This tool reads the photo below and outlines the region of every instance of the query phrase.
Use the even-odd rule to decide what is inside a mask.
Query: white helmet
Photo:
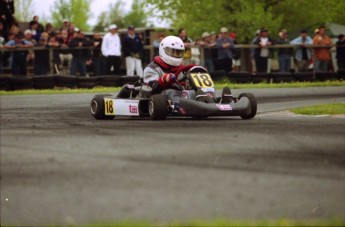
[[[168,65],[177,66],[181,64],[183,59],[183,56],[185,49],[183,41],[178,37],[176,36],[167,36],[161,41],[159,49],[159,55],[162,60]]]

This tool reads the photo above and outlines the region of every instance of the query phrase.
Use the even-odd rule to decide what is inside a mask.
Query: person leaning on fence
[[[34,67],[34,74],[37,75],[47,75],[49,71],[49,50],[47,49],[48,45],[48,40],[45,36],[41,36],[40,38],[40,42],[34,46],[41,48],[35,50]]]
[[[36,46],[37,45],[37,41],[36,40],[32,38],[32,31],[28,29],[26,31],[25,29],[24,36],[23,40],[27,41],[33,44],[33,46]],[[28,53],[27,58],[27,62],[31,64],[31,62],[32,64],[34,59],[35,55],[34,57],[34,52],[33,50],[29,50]]]
[[[102,44],[103,40],[99,32],[94,32],[92,40],[94,49],[93,50],[92,57],[94,72],[94,76],[105,75],[105,60],[102,54],[101,49]]]
[[[326,35],[324,26],[320,26],[319,29],[318,33],[313,39],[313,44],[315,45],[319,45],[328,46],[330,47],[318,47],[314,48],[315,59],[314,66],[314,70],[317,72],[324,72],[328,71],[328,66],[331,61],[330,45],[332,44],[332,40]]]
[[[198,44],[203,48],[200,50],[204,51],[204,65],[208,71],[209,72],[213,72],[214,70],[214,65],[212,53],[212,49],[214,48],[216,44],[215,42],[211,42],[211,36],[208,32],[204,32],[202,35],[202,39]]]
[[[61,30],[61,35],[57,40],[59,44],[59,48],[58,53],[60,60],[60,64],[56,66],[58,68],[55,70],[60,71],[62,68],[62,70],[64,74],[68,74],[68,72],[71,66],[72,57],[73,57],[69,48],[68,43],[69,42],[68,35],[68,31],[64,29]]]
[[[268,58],[272,56],[272,52],[268,47],[274,44],[273,40],[269,37],[268,36],[268,30],[264,28],[260,29],[260,34],[256,39],[253,44],[255,44],[259,46],[259,47],[254,50],[254,56],[256,68],[256,71],[259,72],[267,73],[268,71]]]
[[[301,35],[290,42],[291,45],[296,45],[296,49],[295,51],[294,58],[296,62],[298,72],[308,71],[310,62],[312,57],[312,52],[310,48],[308,48],[308,46],[313,44],[313,40],[307,35],[307,31],[305,30],[301,30],[300,34]]]
[[[86,65],[91,63],[91,58],[90,51],[89,49],[85,49],[85,47],[89,47],[93,45],[92,41],[84,36],[84,33],[77,28],[75,28],[77,33],[77,36],[69,41],[69,47],[73,48],[71,51],[73,56],[72,61],[71,70],[71,74],[73,75],[77,75],[77,71],[79,71],[81,77],[82,76],[87,76],[86,69]]]
[[[241,50],[239,49],[232,49],[234,50],[233,55],[233,66],[232,71],[234,72],[238,72],[240,71],[241,63]],[[229,35],[229,36],[233,41],[235,46],[237,43],[236,38],[237,36],[235,32],[231,32]]]
[[[340,34],[338,37],[338,41],[336,43],[336,55],[338,71],[342,71],[342,73],[345,73],[345,38],[344,34]]]
[[[121,42],[120,38],[118,34],[118,30],[117,25],[113,24],[108,27],[108,31],[109,31],[104,37],[102,41],[101,47],[101,51],[103,55],[105,58],[105,73],[108,74],[119,75],[120,71],[121,61]],[[113,71],[110,70],[113,68]]]
[[[225,74],[228,75],[228,72],[232,71],[232,62],[234,50],[234,44],[232,39],[228,37],[228,29],[224,27],[222,28],[221,28],[219,37],[216,42],[217,54],[218,70],[223,70],[227,73]]]
[[[291,64],[291,59],[293,51],[293,49],[291,48],[278,48],[278,55],[279,71],[282,72],[290,72]],[[279,38],[276,40],[276,44],[285,45],[291,44],[290,43],[290,41],[288,37],[288,33],[286,29],[284,29],[279,33]]]
[[[28,51],[22,50],[20,51],[13,51],[12,54],[12,58],[11,69],[12,75],[27,75],[27,60],[26,60],[28,53]],[[18,33],[14,36],[14,40],[11,40],[5,44],[5,48],[7,49],[28,48],[33,47],[33,43],[23,40],[23,35],[22,33]]]
[[[178,37],[183,41],[185,48],[184,56],[183,57],[183,61],[182,63],[186,65],[187,64],[191,64],[191,56],[192,58],[191,46],[194,45],[194,41],[189,37],[188,38],[187,33],[185,29],[184,28],[180,28],[178,32]]]
[[[135,27],[131,25],[131,26],[128,27],[128,32],[125,36],[123,40],[123,48],[124,54],[126,61],[126,65],[127,75],[132,76],[134,75],[134,70],[138,76],[142,77],[143,75],[143,71],[141,58],[143,54],[143,47],[142,42],[139,36],[135,34]]]

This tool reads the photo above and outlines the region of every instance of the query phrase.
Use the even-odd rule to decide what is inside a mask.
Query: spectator
[[[24,36],[23,40],[32,43],[33,46],[36,46],[37,44],[36,40],[32,38],[32,34],[31,30],[27,29],[26,31],[25,29]],[[31,64],[33,63],[34,59],[34,52],[33,50],[29,50],[28,53],[27,58],[27,62]]]
[[[77,32],[77,36],[69,41],[69,47],[73,48],[77,48],[71,51],[73,56],[72,61],[71,70],[71,74],[76,76],[77,75],[77,71],[79,71],[80,76],[88,76],[86,70],[86,65],[91,63],[90,53],[89,49],[83,49],[79,47],[88,47],[93,45],[92,41],[85,37],[83,32],[81,31],[77,28],[75,28]]]
[[[211,51],[213,63],[214,69],[218,68],[217,63],[217,59],[218,51],[216,47],[216,42],[218,38],[218,34],[214,31],[213,30],[210,34],[210,45],[212,45],[212,47]]]
[[[93,35],[93,47],[94,45],[93,53],[94,76],[104,75],[105,73],[105,61],[101,51],[102,43],[102,38],[100,34],[101,33],[95,32]]]
[[[312,45],[313,43],[312,39],[307,35],[307,31],[305,30],[301,30],[300,36],[291,41],[290,44],[295,45],[297,46],[294,57],[296,61],[297,65],[297,68],[298,72],[307,71],[308,71],[309,65],[312,56],[311,49],[307,47],[309,46],[307,45]]]
[[[187,33],[185,29],[184,28],[180,28],[178,32],[178,36],[183,42],[185,46],[185,50],[182,64],[187,65],[187,64],[191,64],[191,59],[192,55],[191,50],[191,46],[195,44],[194,43],[192,39],[187,36]]]
[[[233,49],[234,53],[233,51],[233,66],[232,70],[235,72],[239,72],[240,71],[241,61],[241,50],[239,49]],[[229,35],[232,40],[233,40],[235,46],[237,44],[236,39],[236,34],[235,32],[231,32]]]
[[[32,22],[29,26],[30,31],[31,29],[33,39],[37,40],[36,41],[36,43],[39,42],[40,37],[41,33],[40,31],[39,33],[38,26],[38,22],[36,21],[32,21]]]
[[[45,27],[45,32],[49,34],[50,35],[54,32],[53,25],[51,23],[47,23]]]
[[[2,22],[3,26],[3,36],[5,40],[6,43],[9,39],[8,35],[9,35],[11,27],[15,23],[14,12],[15,14],[14,0],[0,0],[0,21]]]
[[[127,75],[134,75],[134,71],[135,69],[137,75],[141,77],[143,76],[142,62],[141,59],[143,52],[143,46],[141,41],[139,37],[135,33],[135,27],[133,26],[129,26],[128,29],[128,33],[125,37],[123,41],[123,45],[124,55],[126,59],[126,63]]]
[[[68,39],[70,40],[76,37],[78,31],[79,31],[78,27],[77,29],[73,23],[69,23],[69,25],[67,29],[68,35]]]
[[[252,69],[252,73],[256,73],[256,69],[255,58],[254,56],[256,48],[252,48],[250,49],[251,53],[251,59]],[[254,43],[256,40],[260,35],[260,30],[261,29],[257,30],[255,34],[255,38],[252,40],[251,44],[255,44]]]
[[[37,27],[37,32],[40,34],[45,31],[43,25],[39,23],[39,18],[36,14],[33,18],[32,22],[31,20],[29,24],[31,25],[35,22],[37,22],[38,26]]]
[[[105,73],[109,74],[118,75],[120,74],[121,58],[121,42],[120,38],[118,34],[118,30],[117,25],[113,24],[108,27],[109,32],[104,36],[101,48],[102,53],[105,58]],[[113,72],[110,71],[113,66]]]
[[[212,49],[215,47],[216,43],[211,41],[211,36],[208,32],[204,32],[202,35],[202,39],[199,44],[202,48],[203,46],[204,56],[204,65],[209,72],[213,72],[214,70],[214,65],[212,53]]]
[[[268,71],[268,59],[272,54],[268,47],[274,44],[272,39],[268,37],[268,30],[264,28],[260,30],[260,34],[258,38],[254,41],[254,44],[259,45],[259,47],[255,49],[254,54],[255,63],[257,72],[262,72],[267,73]]]
[[[37,43],[35,39],[33,39],[33,35],[31,30],[27,29],[26,31],[25,29],[24,36],[24,40],[31,42],[34,46],[38,44]]]
[[[200,65],[200,51],[198,43],[200,43],[201,39],[200,38],[196,38],[195,40],[195,44],[197,45],[191,47],[191,63],[193,64]]]
[[[345,38],[344,34],[340,34],[338,37],[338,41],[336,43],[337,47],[336,48],[336,55],[338,71],[340,70],[344,72],[345,70]]]
[[[68,38],[68,34],[67,30],[63,29],[62,31],[61,29],[61,37],[57,39],[57,40],[59,44],[60,50],[58,51],[61,64],[59,64],[59,69],[63,68],[63,72],[64,74],[68,74],[68,70],[66,70],[71,68],[72,55],[68,45],[69,40]]]
[[[46,47],[48,46],[48,40],[45,36],[41,36],[40,38],[40,42],[35,46],[37,47],[41,47],[41,49],[37,49],[35,50],[34,67],[34,74],[37,75],[47,75],[49,71],[49,62],[50,64],[49,57],[49,51]]]
[[[290,72],[291,64],[291,60],[293,49],[291,48],[278,48],[278,53],[279,71],[282,72]],[[276,42],[276,44],[278,44],[285,45],[290,44],[290,40],[288,38],[288,33],[286,29],[283,29],[279,34],[279,38]]]
[[[315,59],[314,66],[314,70],[318,72],[324,72],[328,71],[328,64],[329,64],[331,60],[330,47],[318,47],[314,49]],[[326,35],[324,26],[320,26],[319,29],[318,33],[313,39],[313,44],[316,45],[330,46],[332,43],[331,39]]]
[[[161,34],[160,35],[159,33],[158,38],[156,41],[155,39],[153,43],[154,53],[154,57],[157,56],[159,56],[159,45],[161,41],[165,38],[165,35]]]
[[[59,29],[62,30],[67,30],[68,32],[69,28],[70,27],[71,27],[69,22],[68,19],[63,19],[63,24],[61,28]],[[73,33],[73,30],[70,31]],[[73,28],[74,30],[74,25]]]
[[[52,35],[48,37],[48,46],[52,48],[53,48],[53,58],[52,60],[56,73],[60,73],[59,68],[59,67],[61,64],[61,60],[59,56],[60,50],[57,48],[60,47],[60,43],[59,43],[56,35],[54,34],[52,34]]]
[[[26,59],[28,54],[28,51],[13,51],[12,54],[11,71],[13,75],[27,75],[27,63]],[[9,41],[5,44],[5,48],[9,49],[24,48],[29,48],[33,46],[33,44],[27,41],[23,40],[23,36],[22,33],[19,33],[14,36],[14,40]]]
[[[218,54],[217,58],[218,64],[218,68],[221,70],[225,70],[227,76],[228,72],[232,71],[232,61],[234,49],[234,45],[233,40],[228,37],[228,29],[224,27],[222,29],[221,27],[219,38],[217,39],[216,46],[218,50]]]

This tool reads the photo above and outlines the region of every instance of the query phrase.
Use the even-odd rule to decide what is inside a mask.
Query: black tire
[[[51,89],[55,87],[55,77],[53,76],[45,75],[43,76],[34,76],[33,79],[34,88],[37,89]]]
[[[257,110],[257,102],[255,96],[251,93],[242,93],[241,95],[240,93],[239,100],[243,97],[245,97],[249,100],[250,104],[250,113],[248,114],[249,113],[241,115],[240,115],[242,119],[251,119],[255,117]]]
[[[167,116],[168,111],[167,104],[167,100],[165,96],[161,94],[155,94],[157,95],[152,95],[148,105],[149,105],[148,110],[149,108],[149,113],[152,120],[165,120]]]
[[[98,84],[99,86],[112,87],[119,87],[120,85],[121,77],[117,75],[105,75],[103,76],[98,76]]]
[[[10,89],[10,85],[9,78],[8,76],[0,76],[0,90],[8,90]]]
[[[55,82],[57,87],[58,87],[75,88],[77,84],[77,77],[75,76],[59,75],[55,75]]]
[[[15,90],[32,89],[33,87],[33,79],[31,77],[21,76],[14,76],[9,78],[9,82],[11,90]]]
[[[105,115],[105,108],[104,97],[110,97],[113,95],[107,94],[100,94],[94,96],[90,104],[90,108],[92,116],[96,119],[101,120],[110,120],[114,118],[114,116],[109,116]]]
[[[77,87],[80,88],[86,88],[90,89],[96,86],[97,82],[98,82],[98,78],[96,77],[78,77],[77,80]]]

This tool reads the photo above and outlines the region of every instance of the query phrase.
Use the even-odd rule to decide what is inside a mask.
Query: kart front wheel
[[[111,116],[105,115],[105,107],[104,98],[106,97],[110,97],[113,95],[107,94],[103,94],[99,95],[95,95],[92,100],[90,106],[91,113],[95,119],[104,120],[110,120],[114,118],[114,116]]]
[[[243,98],[244,97],[248,99],[250,104],[250,110],[245,113],[246,114],[240,115],[242,119],[251,119],[255,117],[257,110],[257,102],[255,96],[251,93],[244,93],[239,95],[239,99]]]
[[[148,105],[149,105],[149,113],[152,120],[162,120],[166,119],[168,111],[167,104],[167,100],[165,96],[161,94],[155,94],[157,95],[152,95]]]

